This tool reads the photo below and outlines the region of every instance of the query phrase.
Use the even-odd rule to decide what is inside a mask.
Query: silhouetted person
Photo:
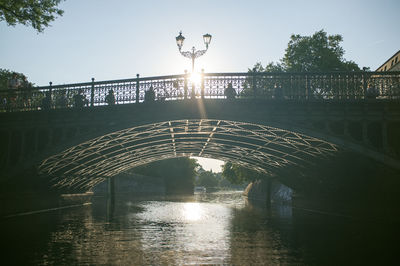
[[[12,77],[9,81],[9,88],[12,89],[18,89],[20,85],[20,80],[19,82],[18,75],[15,73],[13,73]]]
[[[283,91],[281,86],[277,86],[276,84],[275,89],[275,99],[282,99],[284,98]]]
[[[66,95],[66,91],[64,90],[63,89],[60,93],[59,97],[57,99],[56,106],[59,108],[66,108],[68,105],[68,101]]]
[[[108,94],[105,98],[106,103],[109,105],[114,105],[115,103],[115,97],[114,92],[111,88],[111,90],[109,90]]]
[[[155,92],[152,86],[151,86],[148,91],[145,92],[145,102],[154,102],[155,100]]]
[[[224,93],[227,99],[230,100],[235,99],[236,95],[236,92],[232,85],[232,83],[229,83],[227,88],[224,91]]]
[[[370,99],[377,99],[375,98],[379,96],[379,90],[377,88],[373,87],[370,85],[368,85],[366,93],[367,98]]]
[[[24,77],[21,84],[21,87],[23,91],[22,94],[22,99],[24,108],[30,109],[29,108],[31,107],[32,89],[32,84],[28,82],[26,77]]]
[[[47,91],[44,98],[42,100],[42,109],[45,110],[49,110],[51,107],[51,95],[50,91]]]
[[[82,95],[82,89],[79,89],[77,94],[73,96],[74,103],[74,107],[79,108],[83,108],[88,102],[88,101],[84,95]]]

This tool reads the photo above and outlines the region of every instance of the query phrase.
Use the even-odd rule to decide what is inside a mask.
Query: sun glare
[[[198,73],[195,72],[191,74],[190,79],[192,83],[196,84],[200,84],[201,80],[201,75]]]
[[[203,210],[200,205],[199,203],[186,203],[184,204],[183,213],[183,217],[187,220],[191,221],[195,221],[201,219],[203,215]]]

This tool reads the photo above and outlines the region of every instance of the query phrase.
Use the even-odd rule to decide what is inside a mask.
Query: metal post
[[[205,90],[204,85],[204,69],[202,69],[201,72],[201,99],[204,99],[204,88]]]
[[[91,80],[92,80],[91,92],[91,96],[90,105],[92,108],[94,105],[94,80],[96,79],[92,78]]]
[[[187,70],[185,70],[184,85],[184,98],[186,101],[188,94],[188,83],[187,79],[188,75]]]
[[[252,80],[253,94],[253,96],[254,98],[258,97],[256,95],[256,76],[254,71],[253,75]],[[255,72],[255,69],[254,70]]]
[[[139,103],[139,92],[140,94],[139,88],[139,84],[140,86],[139,81],[139,74],[135,75],[137,76],[136,85],[136,103]]]
[[[52,83],[50,80],[49,85],[49,91],[51,97],[52,91]]]

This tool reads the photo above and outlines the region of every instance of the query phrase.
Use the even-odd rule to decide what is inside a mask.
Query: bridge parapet
[[[7,89],[0,90],[0,111],[27,111],[34,110],[107,105],[107,96],[112,89],[116,104],[122,104],[139,103],[145,101],[145,96],[149,91],[154,93],[154,100],[164,101],[200,98],[211,98],[209,99],[232,97],[283,100],[349,100],[366,99],[387,100],[400,99],[400,72],[326,72],[304,73],[253,73],[202,73],[198,76],[189,74],[152,77],[139,77],[128,79],[105,81],[95,81],[91,82],[49,86],[31,88]]]
[[[314,137],[329,142],[341,147],[350,148],[364,155],[368,152],[380,161],[384,161],[384,156],[400,160],[400,145],[398,138],[400,131],[400,106],[397,102],[388,100],[374,101],[355,100],[351,101],[328,100],[324,101],[270,100],[239,99],[232,101],[213,99],[193,101],[169,101],[150,104],[143,103],[137,104],[111,106],[98,106],[93,108],[49,110],[45,111],[4,113],[0,114],[1,127],[0,134],[0,169],[6,169],[15,168],[20,169],[22,164],[34,158],[37,164],[40,160],[86,141],[122,130],[144,125],[151,125],[156,123],[180,120],[197,120],[212,119],[218,121],[233,121],[270,126]]]

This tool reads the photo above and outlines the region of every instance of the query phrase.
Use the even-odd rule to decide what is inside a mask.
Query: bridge
[[[398,138],[400,131],[400,72],[331,72],[327,73],[202,73],[197,77],[192,77],[188,74],[157,77],[137,77],[133,79],[82,83],[0,91],[2,102],[0,118],[0,167],[2,174],[1,183],[4,191],[15,191],[24,187],[59,193],[74,193],[87,191],[105,180],[136,166],[162,159],[185,156],[197,156],[230,161],[263,173],[287,185],[300,194],[339,198],[354,193],[364,199],[374,195],[399,202],[393,195],[400,184],[400,142]],[[107,105],[106,98],[112,89],[116,104]],[[76,103],[77,95],[81,95],[83,100],[81,105]]]

